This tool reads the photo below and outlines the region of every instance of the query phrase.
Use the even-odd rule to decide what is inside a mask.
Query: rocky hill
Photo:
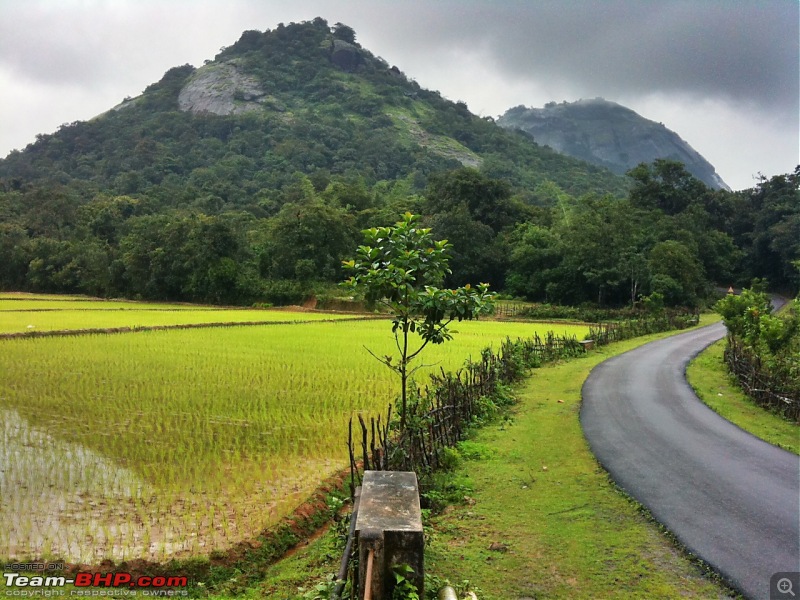
[[[312,295],[331,295],[344,276],[342,261],[351,258],[365,228],[392,224],[407,210],[423,216],[423,223],[455,248],[446,285],[486,282],[513,295],[550,302],[622,304],[656,291],[670,304],[696,303],[707,282],[733,282],[735,273],[786,282],[797,233],[789,227],[794,183],[776,179],[774,203],[708,188],[688,174],[682,165],[665,159],[637,169],[627,178],[539,144],[525,132],[507,129],[419,85],[396,68],[359,45],[351,28],[320,19],[247,32],[203,66],[181,65],[168,70],[159,81],[90,121],[70,123],[0,160],[0,289],[229,304],[300,302]],[[638,139],[620,126],[604,134],[619,154],[626,137]],[[618,123],[635,118],[631,110],[612,106]],[[643,148],[668,131],[661,127],[638,142]],[[686,159],[692,152],[675,148],[666,155]],[[574,122],[572,140],[586,140]],[[504,123],[527,111],[511,110]],[[629,157],[628,166],[650,157]],[[743,255],[754,267],[740,264]]]
[[[684,163],[686,169],[712,189],[730,189],[719,176],[712,165],[677,134],[663,125],[644,118],[632,110],[601,98],[569,103],[549,103],[543,108],[528,108],[521,106],[510,109],[498,120],[498,124],[509,129],[520,129],[531,135],[538,144],[548,146],[561,153],[578,158],[621,174],[641,163],[649,163],[659,158],[674,160]]]
[[[626,193],[627,183],[610,172],[544,148],[471,113],[465,103],[446,100],[436,91],[425,90],[397,69],[359,45],[351,28],[318,18],[311,22],[282,24],[272,31],[245,31],[239,40],[199,68],[188,65],[173,68],[136,98],[130,98],[89,122],[74,122],[49,135],[41,135],[22,152],[13,152],[0,162],[0,178],[72,185],[80,182],[81,193],[148,194],[175,199],[174,186],[181,186],[181,203],[191,203],[212,194],[220,208],[258,204],[258,196],[277,195],[299,173],[325,178],[337,174],[363,177],[367,184],[410,178],[416,191],[423,190],[429,173],[466,166],[479,167],[488,175],[505,178],[516,188],[530,190],[548,180],[569,193]],[[160,193],[166,182],[171,190]]]

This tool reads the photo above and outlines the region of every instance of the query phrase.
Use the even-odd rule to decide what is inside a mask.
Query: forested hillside
[[[771,284],[794,294],[797,290],[800,265],[800,170],[761,181],[754,189],[736,193],[710,189],[688,173],[680,163],[659,160],[650,165],[640,165],[627,174],[634,184],[627,199],[583,197],[577,199],[564,197],[550,214],[551,222],[533,221],[519,225],[509,236],[510,255],[506,286],[510,292],[531,298],[570,303],[585,301],[620,304],[657,292],[651,300],[674,305],[696,305],[709,295],[712,286],[740,285],[754,278],[766,278]]]
[[[177,66],[140,94],[88,122],[71,123],[0,160],[0,288],[235,304],[296,302],[341,280],[341,260],[353,256],[362,228],[393,223],[405,210],[420,213],[437,234],[454,242],[453,283],[488,281],[496,289],[537,300],[621,304],[656,291],[671,304],[699,302],[713,283],[728,285],[757,275],[788,288],[798,283],[790,262],[798,257],[798,173],[766,180],[753,190],[736,194],[710,190],[676,164],[666,162],[637,167],[627,179],[537,145],[528,137],[471,114],[464,103],[445,100],[358,45],[353,29],[317,19],[264,32],[250,31],[203,67]]]

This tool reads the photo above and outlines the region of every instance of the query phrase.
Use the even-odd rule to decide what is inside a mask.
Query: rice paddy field
[[[309,321],[355,318],[360,315],[332,314],[303,311],[289,311],[281,309],[234,309],[178,304],[160,304],[84,299],[74,297],[60,298],[50,298],[17,294],[0,294],[0,334],[40,331],[69,330],[104,328],[170,326],[194,324]]]
[[[0,524],[0,558],[59,558],[79,562],[141,558],[153,560],[208,553],[252,536],[293,510],[323,478],[347,465],[347,421],[353,414],[384,412],[400,387],[395,375],[369,355],[365,347],[379,355],[392,353],[394,343],[388,321],[309,321],[304,313],[276,312],[284,322],[296,316],[296,323],[130,332],[118,335],[97,334],[0,340]],[[578,326],[482,321],[459,323],[453,342],[428,348],[420,357],[428,366],[416,375],[420,383],[433,369],[455,370],[486,346],[497,346],[506,336],[525,337],[551,330],[583,337],[588,328]],[[136,309],[78,311],[69,304],[88,300],[28,299],[32,302],[62,302],[77,328],[120,326],[103,318]],[[187,306],[176,310],[146,310],[153,324],[170,324],[179,311],[194,323],[212,311],[221,317],[210,322],[233,322],[237,310],[195,310]]]

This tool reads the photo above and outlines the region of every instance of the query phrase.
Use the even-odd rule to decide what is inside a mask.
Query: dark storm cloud
[[[397,3],[392,9],[378,1],[383,17],[389,9],[393,26],[382,33],[393,38],[393,46],[406,52],[435,54],[443,49],[482,50],[489,54],[496,68],[511,77],[553,82],[589,95],[626,96],[659,93],[676,93],[718,98],[785,111],[798,105],[799,4],[795,0],[655,1],[612,0],[600,2],[553,1],[463,2],[451,0],[422,4]]]
[[[800,72],[798,68],[800,3],[795,0],[608,0],[601,1],[551,0],[440,0],[436,1],[360,0],[345,2],[259,2],[232,0],[225,4],[207,0],[141,0],[137,2],[89,0],[37,1],[0,0],[0,64],[20,77],[51,82],[83,83],[123,77],[122,64],[129,70],[136,56],[152,56],[204,41],[197,14],[225,23],[235,13],[253,15],[251,23],[241,22],[235,29],[275,27],[274,15],[297,21],[321,15],[332,23],[340,19],[355,27],[358,33],[386,48],[387,59],[400,61],[406,56],[481,51],[497,70],[510,77],[549,82],[580,94],[616,96],[661,93],[692,94],[773,108],[797,105]],[[205,24],[211,35],[219,23]]]
[[[61,123],[92,118],[160,79],[165,70],[188,62],[197,66],[237,40],[243,31],[273,29],[277,24],[323,17],[332,25],[340,20],[356,29],[358,40],[424,86],[465,102],[478,114],[495,116],[520,103],[537,107],[547,102],[604,96],[674,129],[715,165],[725,180],[739,189],[752,184],[752,174],[789,172],[797,164],[800,33],[800,4],[795,0],[169,0],[0,0],[0,156],[33,141],[36,134],[54,131]]]

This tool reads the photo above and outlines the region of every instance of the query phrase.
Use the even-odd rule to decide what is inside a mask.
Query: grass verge
[[[687,379],[700,399],[713,410],[739,427],[761,439],[796,454],[800,454],[800,426],[758,405],[743,392],[735,380],[728,372],[723,361],[725,341],[723,340],[712,345],[691,362],[687,370]]]
[[[467,579],[482,589],[481,600],[530,598],[718,598],[733,595],[716,578],[686,556],[635,503],[618,492],[591,453],[579,425],[580,388],[593,367],[609,357],[666,335],[655,335],[610,346],[581,359],[538,370],[517,390],[519,401],[509,422],[479,431],[468,443],[467,461],[453,475],[469,499],[433,519],[434,531],[427,559],[428,569],[455,582]]]
[[[727,598],[735,595],[697,561],[687,556],[657,523],[653,522],[638,504],[618,492],[590,452],[579,423],[580,389],[591,369],[603,360],[668,334],[659,334],[613,345],[579,359],[539,369],[515,391],[519,402],[503,421],[481,429],[460,445],[461,463],[443,476],[434,499],[449,505],[438,515],[428,518],[426,568],[432,583],[448,580],[462,588],[472,588],[481,600],[549,598]],[[335,571],[340,555],[330,537],[323,537],[270,569],[264,582],[251,594],[279,599],[302,598],[298,589]]]

